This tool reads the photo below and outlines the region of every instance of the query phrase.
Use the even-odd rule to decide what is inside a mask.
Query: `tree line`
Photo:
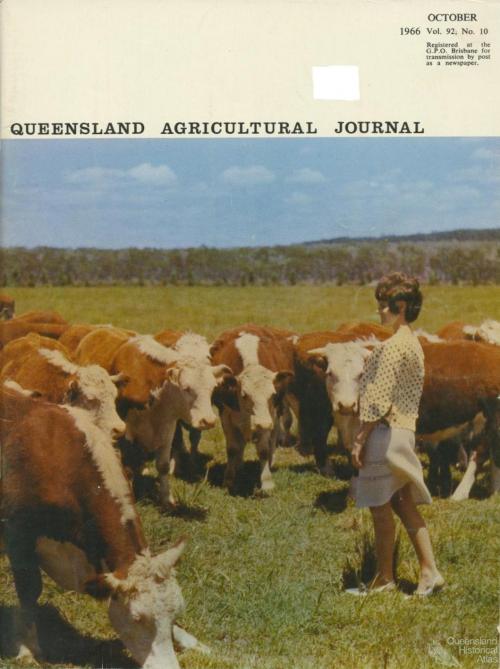
[[[130,248],[114,250],[91,248],[64,249],[47,247],[27,248],[5,248],[0,251],[0,285],[23,286],[52,285],[105,285],[124,284],[147,285],[257,285],[310,283],[365,284],[391,270],[401,270],[420,277],[424,282],[435,283],[500,284],[500,240],[496,234],[487,241],[461,241],[440,239],[414,242],[402,242],[378,240],[342,243],[322,242],[286,246],[233,248],[225,249],[207,247],[167,250],[151,248]]]

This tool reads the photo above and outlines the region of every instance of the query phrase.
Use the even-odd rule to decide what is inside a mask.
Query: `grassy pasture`
[[[482,475],[469,501],[458,504],[443,499],[422,510],[428,521],[439,564],[448,584],[443,592],[421,602],[405,596],[417,579],[417,564],[406,535],[400,534],[396,568],[402,591],[358,599],[343,593],[344,585],[369,576],[374,564],[369,513],[355,509],[346,499],[347,483],[342,477],[346,459],[333,453],[336,477],[328,480],[316,473],[313,462],[288,449],[278,449],[274,494],[266,499],[252,493],[258,470],[254,448],[247,445],[244,492],[231,498],[221,486],[225,456],[223,433],[217,428],[205,434],[200,448],[207,461],[207,475],[194,483],[175,478],[172,487],[185,512],[174,517],[161,514],[155,504],[141,501],[140,511],[151,546],[157,551],[181,535],[189,536],[188,546],[177,573],[188,606],[180,623],[213,649],[210,657],[191,652],[179,655],[183,669],[243,669],[420,668],[446,666],[477,667],[488,653],[461,655],[453,639],[495,639],[498,616],[500,533],[500,497],[486,499],[487,475]],[[211,337],[226,328],[250,321],[283,327],[302,332],[333,328],[347,319],[375,320],[375,307],[370,287],[287,286],[232,288],[199,287],[21,288],[5,290],[16,298],[18,313],[31,309],[56,309],[73,322],[111,323],[147,333],[167,328],[191,329]],[[42,641],[50,666],[131,667],[106,619],[105,606],[90,598],[62,592],[46,579],[42,602],[45,614]],[[445,287],[426,287],[424,309],[418,325],[432,332],[453,319],[478,324],[487,317],[500,320],[500,287]],[[8,659],[16,597],[6,559],[0,560],[0,667],[22,666]]]

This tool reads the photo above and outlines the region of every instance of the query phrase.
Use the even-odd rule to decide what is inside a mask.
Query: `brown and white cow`
[[[86,412],[77,408],[59,406],[0,389],[0,421],[3,466],[1,513],[4,524],[4,539],[21,608],[22,638],[18,657],[26,662],[40,655],[36,625],[43,613],[36,605],[42,590],[41,569],[62,588],[108,599],[108,611],[110,622],[133,657],[144,669],[179,669],[173,646],[173,638],[182,645],[203,649],[192,636],[173,624],[185,605],[176,579],[174,567],[183,549],[182,541],[157,556],[150,555],[129,485],[111,439],[90,420]]]
[[[425,360],[425,375],[424,386],[417,424],[417,434],[429,434],[472,421],[479,411],[483,411],[487,403],[494,402],[500,393],[500,349],[491,345],[467,341],[453,341],[437,343],[430,343],[421,339]],[[353,367],[361,366],[366,355],[366,346],[362,342],[358,342],[351,348],[351,373],[343,377],[351,399],[356,398],[359,392],[359,375]],[[320,353],[324,356],[332,379],[344,373],[346,368],[339,344],[330,344],[321,350],[312,350],[312,356]],[[351,439],[357,429],[357,405],[353,405],[351,413],[352,436],[347,435],[345,439]],[[334,408],[339,396],[335,394],[335,385],[331,383],[330,400]],[[492,440],[493,431],[487,432],[487,438]],[[490,424],[495,419],[490,417]]]
[[[13,318],[15,310],[15,300],[3,292],[0,296],[0,318],[7,320]]]
[[[358,339],[358,333],[373,336],[372,323],[367,323],[365,327],[342,332],[330,331],[313,332],[302,335],[295,344],[295,378],[294,391],[298,399],[299,413],[300,449],[303,454],[313,453],[318,467],[323,474],[328,475],[332,472],[327,457],[327,438],[334,421],[338,431],[340,444],[348,448],[352,442],[353,432],[357,429],[358,387],[355,382],[363,370],[364,360],[376,339]]]
[[[72,324],[61,336],[59,340],[68,350],[71,354],[75,353],[80,343],[84,337],[95,330],[99,330],[106,329],[112,332],[117,332],[130,337],[134,336],[138,333],[134,331],[121,328],[116,328],[109,324],[100,324],[96,325],[86,324]]]
[[[465,339],[500,346],[500,322],[491,319],[487,319],[479,326],[468,325],[459,321],[452,322],[442,327],[437,334],[442,338],[446,340],[463,340]]]
[[[83,339],[76,352],[76,358],[90,360],[95,355],[111,374],[121,373],[127,379],[120,390],[119,409],[127,424],[127,439],[138,449],[155,457],[160,483],[160,502],[165,509],[173,502],[169,493],[169,473],[172,443],[176,430],[177,422],[181,420],[200,431],[215,426],[216,417],[211,404],[212,393],[217,385],[230,371],[225,365],[211,366],[209,346],[204,337],[194,333],[179,334],[173,347],[165,347],[149,335],[141,335],[119,342],[120,335],[111,335],[104,331],[93,331]],[[133,462],[127,461],[127,465],[134,466]],[[102,337],[103,347],[98,346]]]
[[[289,332],[253,325],[246,325],[222,333],[211,346],[212,363],[226,365],[233,370],[234,377],[228,377],[214,397],[219,409],[226,442],[228,460],[225,473],[224,483],[230,490],[234,490],[238,472],[242,465],[245,444],[252,439],[255,443],[261,467],[260,482],[262,491],[270,491],[274,486],[271,474],[274,452],[281,431],[280,416],[283,410],[285,397],[293,381],[293,343]]]
[[[121,381],[119,374],[111,378],[106,371],[97,365],[81,366],[75,364],[68,357],[67,351],[59,342],[31,333],[25,337],[9,342],[0,353],[0,382],[13,381],[23,388],[35,392],[46,400],[57,404],[67,403],[87,410],[96,424],[115,439],[124,434],[125,425],[116,411],[117,386]]]

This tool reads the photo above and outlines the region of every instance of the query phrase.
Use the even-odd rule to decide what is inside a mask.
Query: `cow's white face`
[[[225,373],[232,372],[226,365],[211,366],[207,360],[183,360],[167,371],[167,380],[164,387],[168,395],[168,401],[176,405],[169,410],[174,408],[178,418],[183,420],[195,428],[202,430],[214,427],[216,422],[216,416],[212,406],[212,396],[213,392]]]
[[[327,362],[326,375],[326,389],[334,412],[346,415],[352,415],[358,413],[359,395],[359,384],[364,367],[364,362],[370,351],[363,343],[353,342],[345,343],[329,343],[325,347],[309,351],[310,354],[325,356]]]
[[[253,364],[245,367],[238,377],[240,394],[240,406],[250,417],[250,425],[252,432],[256,430],[268,430],[272,429],[276,415],[276,408],[274,402],[274,398],[276,391],[274,380],[278,373],[271,371],[259,364]]]
[[[113,574],[107,575],[107,581],[113,592],[108,611],[111,623],[122,641],[136,661],[145,669],[180,669],[173,646],[172,631],[175,619],[184,610],[184,600],[173,568],[183,549],[184,541],[156,557],[146,556],[137,557],[133,564],[126,579],[119,579]]]
[[[118,415],[116,408],[117,388],[115,384],[119,379],[112,377],[102,368],[96,365],[91,365],[87,367],[80,367],[77,374],[77,381],[70,388],[69,392],[73,397],[73,405],[83,407],[90,412],[96,425],[115,438],[123,435],[125,431],[125,424]]]

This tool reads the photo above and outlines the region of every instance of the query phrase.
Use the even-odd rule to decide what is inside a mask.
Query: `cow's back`
[[[74,354],[75,362],[81,365],[95,364],[99,365],[111,373],[113,366],[113,361],[118,349],[130,339],[130,335],[125,331],[114,328],[100,327],[91,331],[85,335],[78,345]]]
[[[336,330],[336,332],[350,335],[354,338],[368,338],[373,336],[377,339],[381,341],[385,340],[392,336],[393,332],[389,328],[374,322],[351,321],[351,322],[342,323]]]
[[[32,310],[18,315],[13,320],[17,322],[21,321],[35,323],[56,323],[66,325],[69,323],[62,315],[55,311],[42,311]]]
[[[441,343],[423,343],[425,367],[424,389],[420,406],[419,419],[417,428],[419,432],[430,432],[473,419],[478,410],[478,404],[481,399],[497,397],[500,393],[500,348],[486,344],[468,341],[450,341]]]
[[[466,336],[463,330],[466,324],[460,321],[456,321],[449,323],[439,329],[436,333],[441,339],[453,341],[454,340],[465,340]]]

